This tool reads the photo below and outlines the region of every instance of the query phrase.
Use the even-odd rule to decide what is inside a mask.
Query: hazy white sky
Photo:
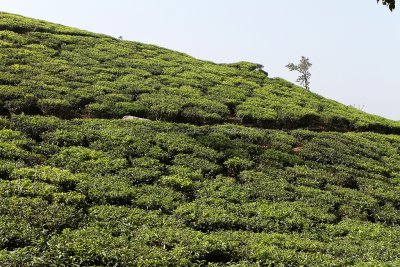
[[[313,63],[311,85],[312,91],[345,104],[363,107],[365,111],[396,120],[400,120],[400,50],[400,15],[399,10],[390,13],[386,7],[377,4],[375,0],[338,0],[332,1],[310,0],[118,0],[111,1],[92,0],[0,0],[0,10],[55,22],[117,37],[122,35],[125,40],[131,40],[154,44],[189,54],[195,57],[221,63],[241,61],[249,61],[263,64],[271,77],[279,76],[292,81],[296,81],[296,74],[288,71],[284,66],[289,62],[297,62],[303,54]]]

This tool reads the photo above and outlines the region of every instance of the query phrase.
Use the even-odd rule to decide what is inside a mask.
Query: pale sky
[[[377,5],[376,0],[338,0],[332,1],[310,0],[116,0],[112,1],[90,0],[0,0],[0,10],[54,22],[116,37],[121,36],[126,40],[138,41],[156,45],[186,53],[197,58],[222,63],[249,61],[263,64],[270,77],[278,76],[295,82],[296,74],[288,71],[284,66],[290,62],[296,63],[304,55],[313,63],[311,83],[311,90],[321,95],[349,105],[354,105],[368,112],[396,120],[400,120],[400,50],[400,8],[392,12],[382,5]]]

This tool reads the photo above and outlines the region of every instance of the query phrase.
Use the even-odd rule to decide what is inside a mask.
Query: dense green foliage
[[[9,119],[3,119],[0,134],[0,188],[1,239],[0,266],[39,266],[43,263],[51,263],[57,266],[88,265],[135,265],[145,266],[188,265],[281,266],[341,266],[345,265],[368,266],[386,266],[399,264],[400,252],[400,195],[400,136],[371,133],[318,133],[306,130],[283,131],[258,129],[232,125],[198,126],[148,121],[101,120],[96,119],[67,121],[53,117],[36,117],[15,114]]]
[[[194,59],[186,55],[153,46],[121,40],[0,12],[0,104],[2,115],[0,124],[0,266],[376,266],[398,266],[400,262],[400,128],[398,123],[365,113],[319,96],[278,78],[269,79],[259,65],[245,62],[221,65]],[[151,119],[119,120],[127,114]]]
[[[122,40],[5,13],[0,13],[0,112],[4,115],[15,113],[52,115],[64,118],[120,118],[126,114],[160,120],[187,122],[194,124],[204,124],[230,122],[269,128],[283,128],[290,129],[301,127],[323,130],[371,130],[389,133],[400,133],[400,123],[367,114],[358,110],[321,97],[302,88],[278,78],[270,79],[259,64],[244,62],[232,64],[219,64],[198,60],[184,54],[150,45]]]

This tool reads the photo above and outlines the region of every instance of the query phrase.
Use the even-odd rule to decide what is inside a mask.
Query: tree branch
[[[382,1],[383,6],[384,5],[387,5],[389,7],[390,11],[393,11],[395,8],[395,0],[378,0],[377,1],[378,4],[381,1]]]

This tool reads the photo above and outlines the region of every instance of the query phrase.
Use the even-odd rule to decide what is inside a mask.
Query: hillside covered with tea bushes
[[[251,63],[219,64],[198,60],[184,54],[153,46],[118,39],[6,13],[0,13],[0,266],[299,266],[400,266],[400,123],[375,116],[324,98],[279,78],[270,78],[260,65]],[[138,116],[147,120],[120,120],[125,115]]]
[[[301,127],[324,130],[372,130],[387,133],[400,133],[400,123],[387,120],[377,116],[369,115],[356,109],[324,98],[279,78],[270,79],[260,64],[244,62],[229,64],[219,64],[198,60],[184,54],[151,45],[127,41],[6,13],[0,13],[0,94],[1,114],[6,115],[13,113],[52,115],[63,118],[119,118],[127,114],[154,119],[197,124],[215,124],[227,122],[270,128],[282,128],[291,129]]]

